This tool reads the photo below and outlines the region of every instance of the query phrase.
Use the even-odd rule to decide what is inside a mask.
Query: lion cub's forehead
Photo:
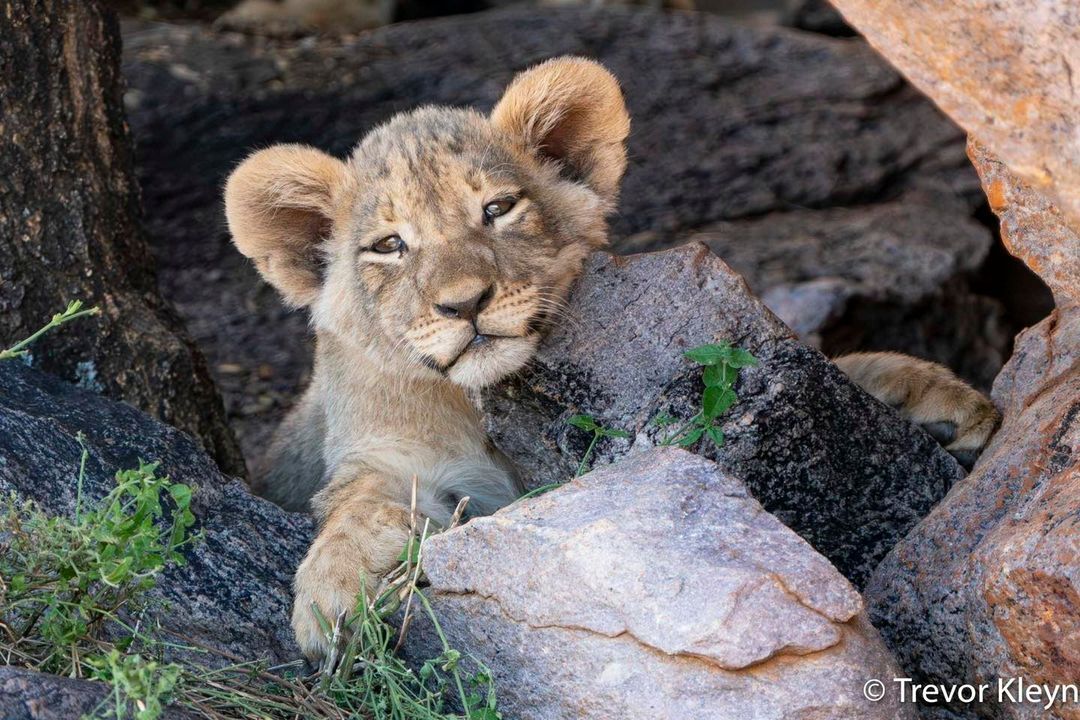
[[[362,140],[353,153],[351,163],[362,184],[389,190],[396,187],[424,186],[429,190],[446,190],[448,186],[463,184],[477,191],[482,190],[484,185],[520,182],[520,171],[505,138],[498,133],[481,114],[469,110],[429,107],[398,116],[374,130]]]

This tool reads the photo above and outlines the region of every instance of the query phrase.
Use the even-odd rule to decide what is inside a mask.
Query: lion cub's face
[[[550,61],[518,77],[489,118],[468,110],[428,107],[396,118],[366,136],[346,163],[302,146],[280,146],[254,154],[233,173],[226,189],[226,209],[236,244],[291,303],[311,306],[316,326],[405,376],[444,377],[463,386],[476,387],[496,381],[529,361],[543,331],[558,314],[588,252],[606,243],[605,215],[612,208],[625,162],[623,146],[629,123],[616,80],[597,64],[576,58]]]

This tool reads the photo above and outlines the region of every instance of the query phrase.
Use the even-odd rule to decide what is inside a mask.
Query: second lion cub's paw
[[[923,427],[969,471],[1000,422],[1000,416],[990,399],[961,380],[953,373],[941,365],[901,354],[880,352],[876,353],[855,353],[837,358],[833,361],[851,380],[877,399],[895,407],[908,419]]]

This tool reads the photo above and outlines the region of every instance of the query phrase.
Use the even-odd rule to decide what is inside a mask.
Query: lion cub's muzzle
[[[466,358],[492,357],[499,354],[506,341],[519,340],[536,334],[541,325],[542,307],[539,293],[531,283],[501,284],[486,284],[472,283],[466,286],[461,284],[439,293],[438,297],[406,333],[406,338],[426,366],[445,374]],[[521,350],[515,345],[514,353]]]

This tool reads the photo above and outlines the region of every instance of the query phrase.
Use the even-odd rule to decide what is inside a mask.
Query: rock
[[[431,600],[451,645],[476,657],[493,671],[502,713],[513,718],[678,718],[687,720],[725,718],[914,718],[893,699],[875,705],[862,696],[868,678],[895,678],[897,670],[863,613],[860,596],[831,565],[754,501],[741,483],[713,463],[680,450],[666,448],[636,454],[573,481],[569,485],[431,539],[423,550]],[[409,651],[423,658],[439,650],[430,628],[420,619],[408,635]]]
[[[969,280],[986,260],[993,241],[988,230],[942,196],[919,192],[891,201],[848,208],[805,209],[771,213],[762,217],[717,223],[685,236],[687,240],[703,242],[744,277],[754,292],[804,340],[831,356],[857,350],[888,350],[904,352],[945,364],[979,387],[989,388],[1011,349],[1012,333],[1005,323],[1001,304],[972,290]],[[656,247],[653,233],[628,238],[634,249]]]
[[[7,720],[72,720],[76,718],[91,717],[108,697],[112,688],[102,683],[79,679],[54,676],[12,666],[0,666],[0,716]],[[160,716],[160,720],[189,720],[195,716],[183,710],[175,708],[166,708]]]
[[[843,17],[828,0],[788,0],[781,20],[784,25],[812,32],[816,32],[831,36],[846,37],[856,35],[855,31],[845,21]]]
[[[1020,258],[1045,280],[1054,292],[1058,305],[1080,304],[1080,230],[1070,227],[1067,220],[1057,206],[1020,179],[973,138],[969,143],[969,154],[979,174],[992,209],[1001,221],[1002,240],[1010,252]]]
[[[600,443],[595,461],[606,464],[632,450],[653,445],[661,433],[650,421],[665,413],[689,419],[701,405],[701,370],[682,357],[683,350],[722,339],[749,350],[761,361],[759,367],[743,369],[736,387],[740,400],[724,417],[725,445],[719,449],[704,441],[697,450],[746,483],[755,498],[830,560],[857,585],[861,585],[882,557],[945,493],[963,473],[950,456],[920,430],[855,387],[823,355],[795,341],[790,331],[752,295],[743,280],[703,246],[694,244],[663,252],[620,258],[604,254],[593,256],[571,297],[566,323],[549,335],[526,372],[486,393],[483,400],[488,429],[495,443],[526,473],[532,486],[569,479],[586,449],[588,435],[565,422],[574,413],[588,413],[605,426],[630,431],[632,439]]]
[[[517,8],[393,26],[350,38],[277,40],[159,24],[127,24],[124,67],[129,118],[136,138],[143,195],[165,295],[176,304],[213,366],[232,362],[253,369],[269,361],[277,371],[274,381],[255,381],[246,374],[217,377],[231,411],[255,405],[254,399],[269,392],[282,399],[257,413],[235,418],[235,426],[249,458],[257,454],[303,380],[310,362],[305,314],[288,312],[231,245],[222,220],[220,189],[228,172],[250,151],[277,142],[307,142],[343,156],[366,131],[395,113],[425,103],[467,104],[490,109],[515,72],[552,55],[568,53],[597,57],[620,77],[633,118],[629,168],[612,234],[617,251],[629,236],[654,231],[658,248],[710,224],[802,208],[826,208],[886,201],[909,187],[934,186],[939,196],[958,195],[969,209],[984,201],[977,179],[964,154],[964,135],[864,44],[778,29],[742,27],[718,16],[611,8]]]
[[[1077,132],[1076,62],[1080,55],[1080,5],[1070,0],[1017,0],[1005,3],[994,0],[961,0],[945,3],[926,3],[919,0],[832,0],[842,13],[876,48],[963,127],[982,142],[1020,178],[1058,204],[1072,230],[1080,232],[1080,136]]]
[[[1080,532],[1080,307],[1061,308],[1017,339],[1016,351],[994,385],[994,399],[1005,415],[1002,426],[974,469],[882,562],[865,591],[872,618],[909,673],[940,684],[997,682],[997,678],[1021,677],[1033,684],[1075,683],[1080,673],[1080,555],[1076,550]],[[990,717],[1019,720],[1048,717],[1040,704],[995,704],[954,708],[961,718]],[[1080,718],[1080,706],[1059,707],[1057,718]]]
[[[177,315],[158,295],[153,262],[142,231],[131,139],[123,114],[119,29],[114,17],[98,3],[79,0],[59,0],[46,6],[30,0],[10,0],[0,15],[0,74],[4,79],[0,100],[0,294],[0,348],[5,348],[36,331],[73,299],[100,306],[101,316],[82,320],[83,329],[49,334],[34,345],[31,357],[35,366],[129,403],[197,437],[228,473],[244,475],[244,461],[201,353],[193,345]]]
[[[130,407],[74,388],[13,361],[0,362],[0,493],[16,492],[20,498],[32,499],[52,515],[73,512],[81,448],[76,435],[84,432],[89,453],[84,484],[85,498],[101,498],[111,489],[116,471],[136,467],[141,459],[161,461],[160,471],[176,481],[198,486],[191,506],[205,539],[186,551],[188,564],[168,570],[159,578],[155,596],[170,605],[145,622],[154,621],[181,643],[193,642],[248,658],[282,662],[298,657],[289,622],[292,575],[312,537],[313,523],[308,517],[286,512],[250,494],[240,481],[226,478],[190,436],[155,421]]]

